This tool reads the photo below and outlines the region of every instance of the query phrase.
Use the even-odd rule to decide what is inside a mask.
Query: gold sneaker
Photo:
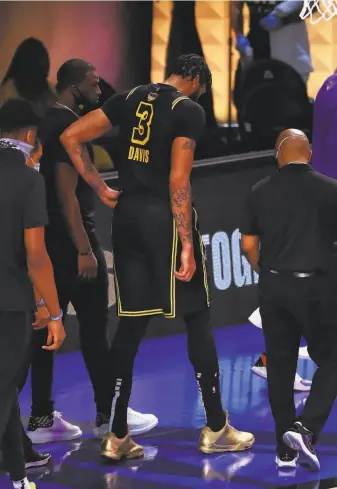
[[[226,411],[226,424],[223,429],[218,432],[214,432],[207,426],[203,428],[201,434],[199,442],[199,450],[206,454],[237,451],[243,451],[251,448],[255,440],[254,435],[247,432],[240,432],[230,425],[228,413]]]
[[[101,456],[107,458],[118,461],[122,458],[132,459],[139,458],[144,456],[144,451],[143,447],[135,443],[131,438],[129,434],[122,439],[118,439],[113,433],[107,433],[104,437],[101,448]]]

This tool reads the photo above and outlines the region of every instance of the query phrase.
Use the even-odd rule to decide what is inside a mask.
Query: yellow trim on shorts
[[[126,101],[137,89],[137,88],[141,87],[139,86],[137,86],[131,90],[130,91],[126,97]]]
[[[178,103],[184,100],[188,100],[190,98],[186,96],[182,96],[180,97],[179,97],[173,101],[172,106],[172,111]]]
[[[202,237],[200,233],[197,228],[198,216],[196,211],[194,207],[193,210],[195,214],[195,229],[199,236],[199,241],[202,258],[202,262],[204,278],[204,286],[206,294],[206,300],[208,307],[210,304],[210,298],[208,280],[207,274],[206,259]]]
[[[178,232],[174,217],[173,219],[173,240],[172,244],[171,267],[171,274],[170,295],[171,311],[168,315],[164,312],[165,317],[169,319],[170,318],[176,318],[176,279],[174,273],[176,269],[176,264],[178,244]]]
[[[173,236],[172,243],[171,266],[170,289],[170,303],[171,309],[169,313],[166,313],[162,308],[158,309],[147,310],[131,311],[127,311],[123,310],[120,293],[117,275],[117,272],[114,260],[113,253],[112,255],[116,288],[117,306],[118,316],[129,317],[139,317],[156,315],[163,314],[168,319],[176,317],[176,290],[175,283],[176,279],[174,273],[176,268],[176,264],[178,244],[178,234],[176,224],[173,218]]]

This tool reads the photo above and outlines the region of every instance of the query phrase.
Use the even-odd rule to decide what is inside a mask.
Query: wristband
[[[60,314],[57,316],[53,316],[49,315],[49,319],[52,321],[58,321],[63,318],[63,312],[64,311],[60,310]]]
[[[90,246],[86,252],[78,252],[78,255],[81,256],[88,256],[94,253],[93,252],[93,251],[91,247]]]
[[[45,306],[45,303],[42,297],[39,301],[39,302],[36,303],[36,306],[38,309]]]

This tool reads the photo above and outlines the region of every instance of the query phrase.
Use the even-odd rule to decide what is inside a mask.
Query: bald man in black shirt
[[[269,398],[276,426],[277,448],[276,462],[279,467],[296,467],[298,454],[303,453],[313,470],[319,470],[320,465],[313,446],[327,419],[337,394],[337,329],[332,312],[334,298],[330,272],[334,242],[337,236],[337,182],[314,171],[308,164],[311,157],[310,146],[306,136],[300,131],[288,130],[281,134],[276,144],[279,172],[256,184],[248,197],[241,226],[242,246],[253,268],[260,273],[259,288],[259,302],[268,360],[268,378]],[[310,356],[318,367],[313,379],[311,392],[301,415],[297,418],[294,404],[293,387],[301,335],[306,339]]]

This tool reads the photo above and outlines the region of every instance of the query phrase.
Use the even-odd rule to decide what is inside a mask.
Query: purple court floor
[[[79,352],[57,356],[55,387],[56,409],[64,414],[65,419],[82,427],[84,435],[79,441],[44,445],[39,448],[50,451],[54,460],[47,468],[31,471],[30,479],[36,482],[38,489],[201,489],[274,489],[284,487],[291,489],[325,489],[337,487],[337,406],[333,410],[321,439],[319,454],[321,462],[321,472],[317,475],[302,467],[292,472],[284,473],[277,471],[274,465],[274,446],[273,423],[268,403],[266,381],[252,374],[250,368],[263,347],[263,340],[260,330],[248,325],[215,330],[222,375],[222,392],[223,404],[229,410],[233,426],[255,432],[256,443],[252,451],[243,453],[206,456],[195,450],[200,429],[204,423],[203,410],[194,380],[192,369],[187,359],[184,336],[151,339],[143,343],[136,362],[134,387],[131,406],[136,410],[157,414],[160,426],[148,434],[137,439],[145,448],[145,456],[143,460],[112,465],[103,465],[99,456],[100,443],[92,438],[91,428],[95,415],[91,387]],[[311,361],[300,360],[299,372],[305,378],[311,378],[315,369]],[[29,415],[30,393],[29,384],[21,395],[22,415]],[[5,475],[0,475],[0,489],[12,488]],[[296,394],[296,401],[299,407],[306,396],[302,394]]]

